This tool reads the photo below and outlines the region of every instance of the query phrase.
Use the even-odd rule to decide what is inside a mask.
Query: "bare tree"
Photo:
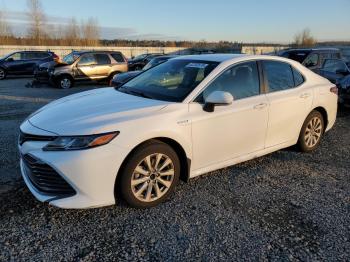
[[[67,26],[65,31],[65,35],[64,37],[66,46],[67,45],[74,46],[79,45],[80,39],[80,29],[78,24],[75,18],[73,17],[70,22]]]
[[[10,26],[8,22],[6,20],[3,11],[0,10],[0,42],[4,44],[9,44],[11,39],[13,38],[13,34]]]
[[[298,47],[311,47],[315,45],[316,44],[316,40],[311,34],[310,29],[307,28],[302,31],[303,32],[298,33],[295,35],[293,44]]]
[[[28,36],[34,40],[34,44],[39,45],[41,45],[43,40],[47,36],[45,32],[46,17],[43,10],[40,0],[27,0],[28,8],[28,15],[29,21]]]
[[[98,23],[97,19],[90,17],[86,22],[82,22],[81,29],[82,27],[82,35],[83,45],[90,46],[98,46],[99,44],[99,35],[100,35]]]

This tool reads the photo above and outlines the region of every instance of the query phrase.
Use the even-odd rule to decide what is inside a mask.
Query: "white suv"
[[[114,204],[117,191],[133,207],[149,207],[158,204],[169,196],[180,178],[186,180],[205,173],[264,155],[283,148],[297,144],[303,152],[313,151],[319,144],[324,133],[335,124],[337,108],[337,89],[333,84],[294,61],[277,57],[215,54],[179,57],[147,70],[118,89],[106,88],[80,93],[54,101],[31,115],[20,127],[19,149],[21,154],[21,171],[27,185],[36,198],[62,208],[87,208]]]

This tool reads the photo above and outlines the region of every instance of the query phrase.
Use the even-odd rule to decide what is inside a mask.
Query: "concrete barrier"
[[[122,52],[125,56],[129,58],[133,56],[136,56],[140,54],[149,53],[160,53],[169,54],[167,53],[176,54],[182,54],[186,48],[174,47],[93,47],[71,46],[24,46],[4,45],[0,46],[0,57],[13,52],[20,51],[30,51],[45,50],[43,51],[49,50],[61,57],[63,57],[68,54],[74,50],[99,50],[118,51]]]

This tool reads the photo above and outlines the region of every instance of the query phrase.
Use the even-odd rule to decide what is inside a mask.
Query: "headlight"
[[[76,150],[80,150],[87,149],[107,144],[115,138],[119,133],[119,131],[115,132],[107,133],[95,135],[81,136],[74,136],[70,137],[64,136],[58,137],[43,148],[44,151],[59,151]]]

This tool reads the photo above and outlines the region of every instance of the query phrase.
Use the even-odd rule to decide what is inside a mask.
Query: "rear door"
[[[313,98],[313,90],[311,85],[308,85],[301,73],[289,64],[284,62],[276,61],[266,60],[262,62],[265,78],[265,83],[267,87],[267,98],[269,102],[269,120],[266,141],[266,148],[279,145],[285,143],[296,142],[303,123],[311,109]]]
[[[111,59],[108,54],[102,53],[100,54],[95,54],[96,63],[97,75],[99,77],[104,78],[109,76],[112,66]]]

